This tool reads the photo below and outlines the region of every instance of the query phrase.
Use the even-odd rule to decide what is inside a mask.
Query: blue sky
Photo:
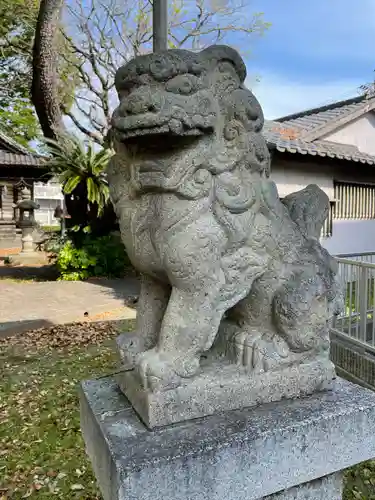
[[[252,55],[247,58],[248,83],[262,104],[266,118],[273,118],[297,111],[358,95],[358,86],[374,77],[375,55],[373,48],[373,42],[375,35],[375,0],[252,0],[249,12],[263,11],[266,20],[273,24],[264,36],[251,41]],[[259,76],[260,82],[254,82],[254,76]]]
[[[271,23],[271,27],[265,32],[264,36],[251,36],[246,44],[240,34],[229,34],[225,42],[240,50],[246,61],[248,73],[247,86],[252,89],[263,107],[265,117],[270,119],[358,95],[358,87],[375,77],[375,52],[372,47],[375,36],[375,0],[207,0],[207,7],[210,8],[210,2],[223,2],[230,6],[240,3],[247,4],[248,20],[241,14],[229,20],[221,19],[220,25],[232,22],[236,25],[250,21],[254,13],[263,11],[265,20]],[[196,8],[196,0],[184,0],[184,5]],[[93,0],[83,0],[82,5],[88,8]],[[113,105],[117,105],[116,97]]]

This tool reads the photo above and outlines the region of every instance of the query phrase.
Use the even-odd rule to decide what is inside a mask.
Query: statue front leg
[[[141,353],[150,349],[156,345],[160,331],[162,322],[167,306],[170,295],[171,289],[170,285],[156,280],[150,276],[142,275],[140,292],[137,309],[136,331],[131,336],[127,333],[121,334],[117,340],[118,345],[123,363],[126,368],[134,367],[136,357]]]
[[[164,390],[176,387],[181,383],[181,378],[188,378],[196,374],[199,369],[201,354],[211,347],[216,335],[224,312],[220,299],[220,284],[215,287],[210,287],[206,290],[200,290],[192,292],[173,288],[168,306],[163,320],[158,343],[154,348],[141,355],[138,360],[138,371],[141,377],[143,386],[147,389],[154,390]]]
[[[222,256],[227,237],[211,214],[207,212],[182,229],[172,231],[170,235],[163,240],[164,257],[163,262],[172,287],[170,298],[162,322],[157,344],[154,348],[140,355],[137,360],[137,370],[144,388],[155,391],[163,391],[180,385],[182,378],[189,378],[199,371],[201,354],[210,348],[216,336],[222,316],[225,311],[227,299],[223,299],[222,292],[226,282],[226,277],[222,267]]]

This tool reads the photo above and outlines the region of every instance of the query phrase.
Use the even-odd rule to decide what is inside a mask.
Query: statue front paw
[[[125,334],[121,334],[116,340],[120,356],[122,363],[124,369],[130,369],[135,367],[137,360],[141,353],[145,352],[149,347],[146,346],[143,337],[135,333],[133,335]]]
[[[289,352],[285,342],[272,333],[267,333],[249,330],[240,332],[236,334],[234,339],[236,358],[237,363],[243,366],[248,370],[256,373],[265,372],[284,362],[288,358]]]
[[[159,391],[164,391],[176,388],[181,384],[181,378],[188,378],[194,375],[199,370],[199,359],[194,356],[184,356],[179,353],[171,353],[154,348],[141,354],[137,360],[137,371],[144,389],[154,392]]]

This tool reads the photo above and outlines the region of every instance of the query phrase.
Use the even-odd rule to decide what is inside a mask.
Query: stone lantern
[[[22,243],[22,254],[26,253],[30,253],[34,252],[33,239],[33,232],[37,224],[34,215],[34,211],[40,207],[35,201],[31,199],[31,190],[24,184],[22,189],[20,192],[21,196],[21,200],[16,203],[15,206],[19,211],[19,217],[15,224],[22,230],[22,235],[21,239]]]

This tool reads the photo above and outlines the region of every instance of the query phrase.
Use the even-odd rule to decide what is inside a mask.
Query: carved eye
[[[151,62],[149,66],[149,70],[151,74],[155,79],[160,81],[165,80],[172,76],[175,71],[174,66],[168,58],[161,56],[157,57],[159,58],[154,58]]]
[[[199,86],[199,79],[193,75],[178,75],[166,83],[166,91],[171,92],[178,94],[188,95],[198,90]]]
[[[232,141],[238,137],[242,128],[242,126],[239,121],[233,120],[232,120],[225,126],[224,131],[224,136],[226,140],[231,141]]]

